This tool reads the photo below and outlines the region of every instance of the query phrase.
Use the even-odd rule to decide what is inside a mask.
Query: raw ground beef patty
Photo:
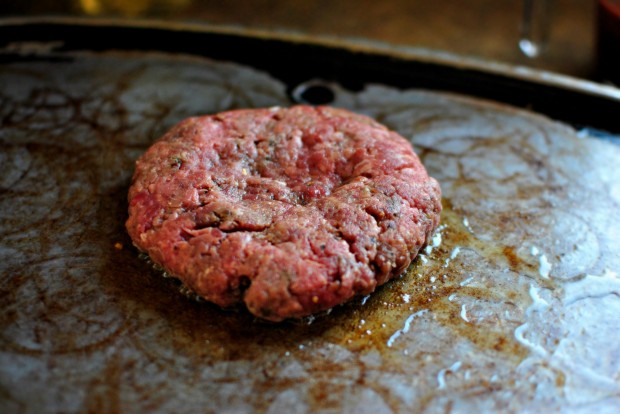
[[[361,294],[365,295],[406,269],[438,225],[441,206],[439,185],[427,173],[407,140],[368,117],[329,107],[294,106],[290,108],[238,110],[184,120],[172,128],[138,160],[129,196],[128,231],[136,246],[167,271],[204,298],[223,307],[243,304],[258,317],[273,321],[305,316],[334,306]]]

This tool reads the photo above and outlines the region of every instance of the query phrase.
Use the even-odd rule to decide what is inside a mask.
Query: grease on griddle
[[[153,264],[145,254],[140,256],[159,274],[178,287],[179,291],[190,299],[200,302],[204,312],[213,312],[215,318],[227,325],[237,340],[231,342],[230,354],[243,353],[242,349],[248,346],[250,340],[242,340],[244,329],[248,333],[247,337],[259,342],[275,345],[282,336],[287,336],[287,353],[304,351],[304,342],[309,334],[321,332],[326,338],[353,351],[380,349],[388,355],[388,349],[406,354],[410,352],[405,345],[409,342],[399,337],[403,335],[418,335],[414,325],[422,318],[430,318],[460,336],[465,337],[481,349],[489,349],[504,354],[510,358],[523,358],[528,351],[512,334],[520,322],[523,312],[515,308],[511,320],[503,323],[483,319],[487,317],[498,319],[500,315],[492,314],[480,317],[476,313],[484,313],[498,301],[506,300],[509,304],[523,301],[528,292],[511,285],[482,288],[479,275],[469,273],[470,269],[464,269],[458,258],[469,251],[484,252],[484,260],[494,260],[498,257],[505,257],[503,265],[506,270],[518,272],[522,269],[531,270],[532,264],[523,260],[509,247],[492,245],[477,238],[467,224],[467,220],[454,211],[448,200],[444,200],[442,223],[425,254],[421,254],[401,277],[379,288],[375,295],[370,295],[310,317],[289,320],[284,323],[274,324],[258,320],[242,310],[232,309],[220,310],[200,300],[191,290],[169,275],[159,266]]]

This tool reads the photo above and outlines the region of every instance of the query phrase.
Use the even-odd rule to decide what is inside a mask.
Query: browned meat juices
[[[273,321],[309,315],[344,302],[357,295],[370,293],[379,285],[404,271],[438,225],[441,208],[439,185],[427,173],[407,140],[368,117],[329,107],[296,106],[288,109],[279,108],[230,111],[210,116],[190,118],[174,126],[138,160],[129,196],[129,218],[126,226],[136,246],[202,297],[223,307],[244,304],[256,316]]]

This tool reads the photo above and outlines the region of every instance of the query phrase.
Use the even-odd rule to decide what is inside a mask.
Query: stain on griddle
[[[169,332],[174,332],[175,349],[187,356],[203,363],[210,360],[249,360],[262,358],[265,353],[304,355],[307,349],[317,349],[331,342],[357,353],[379,352],[388,360],[393,352],[402,352],[399,346],[407,340],[389,340],[402,330],[408,318],[421,311],[457,334],[467,338],[481,348],[490,349],[503,354],[508,358],[522,358],[525,350],[514,340],[510,329],[498,330],[496,326],[487,327],[463,320],[461,306],[448,298],[460,291],[478,300],[496,300],[499,294],[517,301],[524,293],[509,287],[502,292],[459,285],[464,279],[461,268],[455,264],[444,266],[451,253],[457,245],[467,246],[473,243],[472,236],[454,220],[454,213],[447,208],[443,216],[442,243],[434,248],[431,254],[417,259],[403,276],[381,287],[372,295],[355,300],[316,317],[280,323],[268,323],[257,320],[244,310],[224,310],[203,301],[199,302],[180,294],[181,285],[174,279],[162,277],[161,272],[139,257],[135,248],[111,249],[109,263],[115,262],[114,266],[105,265],[101,270],[104,285],[114,293],[132,330],[139,330],[148,325],[156,343]],[[125,213],[123,203],[111,202],[115,217],[123,217]],[[130,243],[121,226],[117,228],[116,239],[126,246]],[[114,195],[108,200],[118,200]]]
[[[431,175],[443,173],[442,187],[447,188],[440,231],[405,274],[365,296],[313,318],[276,324],[257,321],[245,311],[226,310],[183,296],[179,282],[165,277],[139,256],[123,227],[127,216],[126,195],[136,158],[168,127],[182,117],[234,107],[281,105],[289,102],[282,85],[254,72],[188,58],[113,54],[84,57],[58,67],[51,63],[3,68],[2,79],[10,81],[0,93],[1,153],[7,174],[0,178],[0,232],[3,276],[0,286],[0,349],[10,362],[2,368],[15,386],[0,386],[0,395],[16,407],[32,411],[181,411],[228,408],[241,411],[278,412],[277,408],[295,407],[297,411],[340,410],[370,403],[373,411],[450,411],[458,402],[474,398],[495,403],[533,401],[541,382],[528,382],[530,373],[550,382],[557,395],[575,389],[576,370],[551,366],[542,358],[527,368],[533,354],[525,346],[547,347],[550,356],[571,331],[555,312],[557,277],[564,268],[582,266],[571,280],[616,281],[613,270],[618,268],[612,236],[618,226],[604,213],[618,206],[614,171],[605,168],[605,190],[592,186],[603,175],[589,156],[564,154],[592,148],[556,131],[563,144],[545,156],[551,138],[542,136],[529,148],[525,137],[509,133],[479,140],[480,128],[472,128],[448,151],[455,131],[471,117],[496,113],[469,103],[475,113],[448,115],[445,106],[421,119],[414,134],[447,126],[447,133],[435,135],[431,145],[417,147]],[[424,104],[411,111],[409,96],[389,107],[386,99],[398,100],[402,91],[377,99],[381,120],[397,116],[406,131],[414,114],[426,111]],[[485,159],[503,159],[501,166],[527,167],[496,181],[481,165]],[[603,321],[585,318],[596,309],[578,306],[598,303],[574,290],[580,323]],[[550,322],[550,332],[524,329],[537,318]],[[496,133],[514,114],[483,124]],[[590,356],[577,340],[563,344]],[[574,214],[579,209],[590,210],[596,215],[590,224],[587,216]],[[604,275],[608,266],[607,279],[581,274],[588,271]],[[565,243],[558,235],[574,235],[579,238]],[[527,118],[529,122],[549,128],[550,123]],[[551,163],[572,161],[564,170]],[[366,96],[359,109],[373,105]],[[69,401],[58,396],[77,396]]]

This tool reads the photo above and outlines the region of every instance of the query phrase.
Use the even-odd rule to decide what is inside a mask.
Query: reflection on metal
[[[192,0],[133,0],[129,1],[123,0],[78,0],[79,7],[84,14],[91,15],[119,15],[129,17],[136,17],[144,14],[148,12],[156,14],[161,12],[170,11],[176,9],[180,9],[191,4]]]
[[[521,25],[521,30],[519,43],[519,47],[525,56],[531,58],[535,58],[540,56],[547,46],[549,38],[551,19],[551,0],[523,0],[523,13]]]

